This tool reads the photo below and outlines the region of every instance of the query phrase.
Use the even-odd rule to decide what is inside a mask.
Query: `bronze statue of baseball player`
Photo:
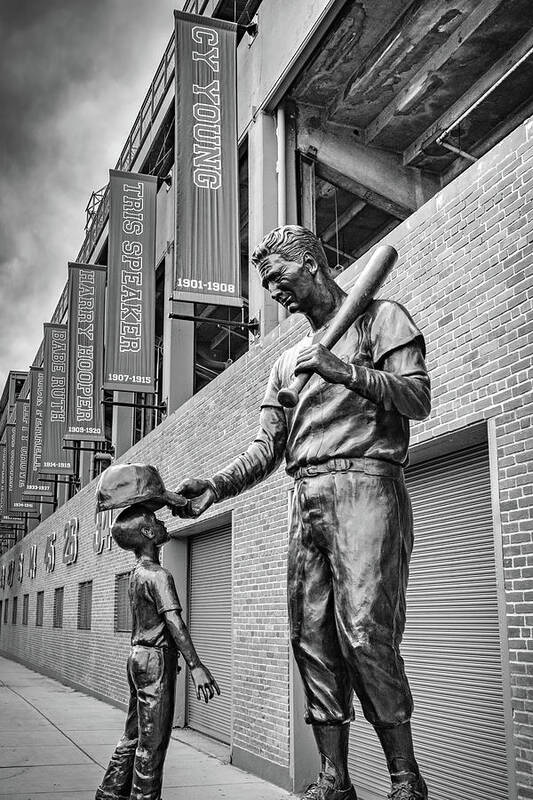
[[[403,476],[409,441],[409,419],[423,420],[430,412],[430,384],[424,361],[425,347],[421,333],[403,306],[386,300],[372,300],[330,351],[319,343],[347,297],[331,276],[323,249],[316,235],[298,226],[285,226],[268,233],[251,257],[272,297],[293,313],[305,314],[312,331],[278,358],[271,372],[262,405],[258,435],[245,452],[209,479],[188,479],[177,490],[192,501],[188,507],[174,512],[181,516],[199,516],[212,504],[236,495],[273,473],[285,457],[287,471],[295,480],[288,558],[288,603],[292,646],[306,691],[307,721],[312,725],[321,760],[319,779],[304,793],[305,800],[357,800],[347,769],[349,724],[353,716],[353,691],[357,694],[366,718],[374,726],[385,754],[392,782],[390,800],[427,800],[427,789],[415,759],[410,724],[413,702],[399,649],[405,622],[405,598],[413,536],[411,507]],[[277,395],[300,373],[313,373],[294,408],[283,407]]]

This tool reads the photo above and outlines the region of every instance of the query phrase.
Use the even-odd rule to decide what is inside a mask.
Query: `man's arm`
[[[411,419],[421,420],[427,417],[431,409],[430,385],[420,344],[416,339],[384,355],[380,362],[380,368],[376,369],[352,364],[347,364],[325,348],[319,343],[312,345],[301,353],[298,359],[295,372],[312,371],[320,375],[328,382],[343,384],[349,389],[388,409],[394,408],[401,414]]]
[[[199,479],[187,479],[178,487],[177,492],[188,498],[199,498],[190,502],[188,510],[177,512],[179,516],[197,517],[212,504],[237,495],[261,481],[277,469],[284,456],[287,433],[285,416],[282,408],[266,406],[261,409],[259,430],[254,440],[243,454],[238,456],[209,480]]]
[[[198,700],[203,695],[205,702],[214,697],[215,691],[220,696],[220,690],[215,680],[208,669],[202,664],[198,656],[191,638],[187,627],[183,621],[180,612],[176,609],[173,609],[163,612],[166,624],[172,637],[190,669],[192,678],[196,688],[196,692]]]
[[[382,405],[389,411],[393,406],[401,415],[414,420],[423,420],[429,415],[431,408],[430,382],[420,347],[415,341],[388,353],[382,360],[382,369],[373,369],[351,364],[351,378],[345,385],[351,390],[356,392],[375,403]]]

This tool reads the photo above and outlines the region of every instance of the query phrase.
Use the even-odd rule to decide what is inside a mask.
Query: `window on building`
[[[37,592],[36,599],[36,614],[35,623],[36,627],[43,627],[44,603],[44,591],[39,591],[41,592]]]
[[[12,614],[12,623],[14,626],[17,622],[18,601],[18,597],[14,597],[13,599]]]
[[[115,631],[120,632],[130,632],[132,628],[132,618],[128,592],[129,584],[130,572],[117,574],[115,578]]]
[[[3,617],[4,623],[7,623],[8,619],[8,611],[9,601],[6,597],[5,601],[4,610],[4,619]]]
[[[53,628],[62,628],[63,622],[63,607],[64,591],[64,587],[56,587],[54,594],[53,621]]]
[[[92,581],[87,581],[79,584],[78,603],[78,629],[83,630],[91,630],[92,612]]]
[[[28,624],[29,601],[29,594],[24,594],[23,598],[22,621],[22,625],[27,626]]]
[[[0,600],[0,628],[1,630],[2,620],[2,616],[3,602],[4,601]]]
[[[405,215],[401,216],[399,211],[395,212],[394,204],[380,202],[379,197],[368,192],[357,195],[355,187],[351,189],[341,174],[330,170],[324,165],[300,154],[300,180],[301,186],[299,215],[301,224],[313,230],[321,240],[329,264],[334,273],[339,273],[350,265],[382,239],[400,223]]]

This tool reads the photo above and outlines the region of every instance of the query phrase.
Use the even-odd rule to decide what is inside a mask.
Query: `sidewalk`
[[[103,702],[74,690],[0,656],[0,800],[92,800],[114,747],[123,730],[125,713]],[[163,796],[164,800],[280,800],[292,797],[281,789],[173,738],[167,754]]]

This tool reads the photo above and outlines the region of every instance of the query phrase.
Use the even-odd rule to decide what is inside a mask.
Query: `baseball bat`
[[[335,345],[354,322],[366,309],[381,286],[397,261],[398,255],[397,251],[390,245],[380,245],[374,252],[353,286],[321,340],[322,345],[329,349]],[[277,399],[283,407],[292,408],[297,405],[300,393],[314,373],[310,372],[305,372],[297,375],[288,387],[284,387],[278,392]]]

